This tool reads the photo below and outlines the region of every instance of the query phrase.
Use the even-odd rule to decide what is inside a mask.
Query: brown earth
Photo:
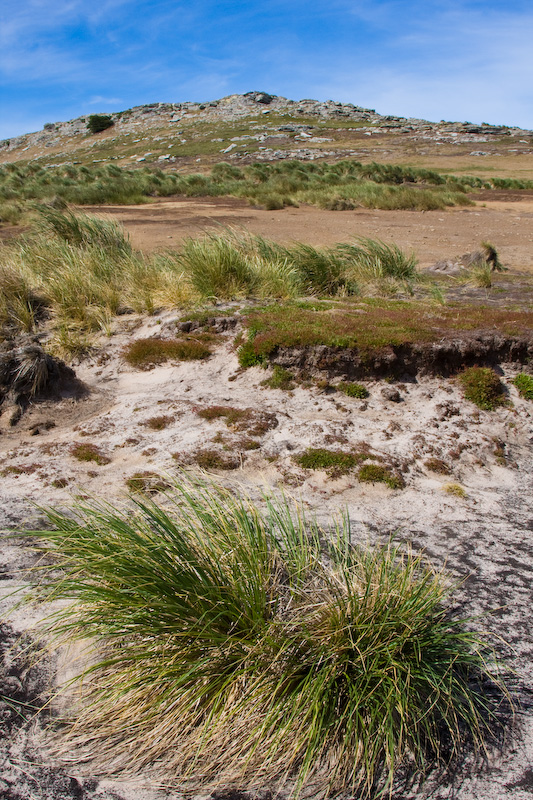
[[[165,198],[140,206],[111,206],[83,207],[87,212],[113,216],[124,224],[134,246],[148,252],[164,248],[173,248],[187,236],[197,236],[208,230],[215,230],[223,226],[237,226],[283,243],[299,240],[318,246],[348,240],[355,236],[364,236],[391,241],[408,250],[414,250],[423,269],[441,259],[448,259],[477,249],[481,241],[489,241],[495,245],[504,264],[512,270],[533,272],[533,192],[493,192],[491,201],[482,195],[476,205],[468,208],[454,208],[443,211],[412,211],[360,209],[348,211],[327,211],[311,206],[270,211],[250,206],[247,201],[236,198]]]

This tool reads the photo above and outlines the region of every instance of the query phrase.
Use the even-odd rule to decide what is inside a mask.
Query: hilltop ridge
[[[252,160],[271,161],[288,158],[307,160],[318,158],[338,159],[348,157],[376,160],[421,159],[466,155],[479,163],[479,157],[529,155],[533,153],[533,132],[514,127],[466,122],[431,121],[387,115],[350,103],[304,99],[297,101],[259,91],[254,91],[205,102],[151,103],[109,114],[112,125],[106,130],[93,135],[88,128],[88,115],[76,119],[45,124],[43,130],[0,141],[0,163],[22,160],[39,160],[44,163],[92,163],[116,161],[122,164],[165,162],[186,168],[191,161],[208,166],[222,159],[245,163]]]

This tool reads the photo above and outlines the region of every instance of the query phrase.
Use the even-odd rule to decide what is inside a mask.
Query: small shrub
[[[204,448],[196,451],[193,457],[195,461],[201,469],[208,471],[215,470],[233,470],[238,469],[241,465],[241,459],[235,455],[231,455],[221,452],[214,448]]]
[[[353,382],[342,382],[337,384],[336,388],[348,396],[354,398],[363,399],[369,396],[368,390],[361,384]]]
[[[169,482],[157,474],[148,472],[137,472],[126,480],[126,485],[129,491],[133,493],[155,494],[169,489],[171,485]]]
[[[235,444],[235,449],[239,450],[250,451],[259,449],[261,445],[259,442],[251,438],[245,437],[241,437]]]
[[[528,400],[533,400],[533,377],[527,374],[521,373],[513,378],[512,382],[518,390],[519,394],[523,397]]]
[[[215,419],[224,418],[226,422],[227,426],[238,432],[246,432],[249,436],[256,437],[262,436],[270,430],[278,426],[278,421],[275,413],[264,411],[256,411],[250,408],[240,409],[229,406],[221,406],[216,405],[197,410],[197,414],[201,417],[210,421]]]
[[[239,348],[237,353],[239,365],[244,369],[254,366],[264,366],[267,362],[265,356],[256,354],[254,350],[253,341],[244,342]]]
[[[111,116],[105,115],[94,114],[89,116],[87,123],[87,127],[89,131],[93,134],[95,134],[105,130],[113,126],[114,122]]]
[[[480,409],[492,411],[498,406],[505,404],[504,388],[500,379],[493,369],[484,367],[478,367],[474,366],[466,370],[459,375],[459,380],[463,387],[465,398],[477,405]]]
[[[405,485],[403,478],[399,475],[393,472],[388,468],[382,465],[374,464],[365,464],[360,467],[357,476],[360,482],[383,483],[393,489],[402,489]]]
[[[217,419],[224,418],[228,427],[234,426],[236,423],[249,418],[253,412],[249,409],[240,409],[230,406],[215,405],[197,410],[197,415],[204,419],[211,421]]]
[[[171,360],[195,360],[207,358],[211,352],[207,344],[198,340],[172,339],[159,339],[155,337],[136,340],[124,349],[124,358],[130,365],[139,369],[148,369]]]
[[[295,387],[294,376],[291,372],[283,368],[276,363],[273,368],[273,373],[269,378],[261,382],[261,385],[266,386],[272,389],[291,390]]]
[[[141,499],[134,514],[116,512],[108,507],[80,505],[72,512],[47,511],[49,530],[31,532],[39,538],[46,578],[38,588],[42,599],[68,600],[52,625],[71,641],[95,641],[91,663],[80,677],[80,697],[72,724],[78,752],[113,762],[115,769],[164,761],[167,778],[198,776],[227,786],[266,784],[274,793],[288,788],[295,795],[364,797],[391,794],[394,777],[406,766],[421,773],[461,752],[465,743],[481,754],[502,730],[502,686],[490,673],[493,651],[460,615],[460,605],[451,601],[449,584],[423,558],[391,546],[369,550],[352,546],[349,519],[338,520],[334,537],[306,517],[301,507],[265,496],[263,512],[256,501],[209,484],[182,479],[169,508]]]
[[[110,463],[111,459],[104,454],[98,447],[99,446],[89,443],[77,443],[71,447],[71,455],[79,461],[84,462],[95,462],[100,466],[105,465]]]
[[[438,474],[449,475],[451,472],[451,468],[446,462],[438,458],[434,457],[429,459],[424,462],[424,466],[429,470]]]
[[[295,462],[305,469],[322,470],[326,471],[331,477],[340,477],[356,467],[364,460],[370,457],[366,451],[358,452],[352,452],[336,451],[323,448],[309,448],[303,454],[294,457]]]
[[[155,416],[149,419],[142,423],[145,426],[151,428],[149,429],[160,431],[164,429],[173,422],[174,418],[170,416],[160,415],[162,416]]]

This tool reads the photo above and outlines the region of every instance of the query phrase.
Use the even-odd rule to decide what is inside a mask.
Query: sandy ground
[[[393,242],[409,251],[414,250],[422,267],[478,249],[481,241],[490,241],[496,246],[504,263],[513,270],[533,271],[533,194],[500,192],[497,200],[481,200],[476,206],[438,211],[390,211],[380,210],[326,211],[310,206],[269,211],[250,206],[246,201],[233,198],[162,199],[142,206],[101,206],[90,209],[95,214],[110,214],[122,222],[129,233],[134,246],[148,252],[164,248],[173,248],[185,237],[198,235],[207,230],[215,230],[223,226],[237,226],[283,243],[299,240],[318,246],[349,240],[355,236],[365,236]]]
[[[76,369],[90,391],[85,399],[33,405],[15,428],[7,424],[7,411],[0,417],[1,527],[6,532],[38,523],[39,515],[33,504],[67,504],[80,495],[127,502],[126,480],[139,470],[173,476],[181,464],[194,465],[198,452],[209,447],[235,459],[235,469],[219,473],[218,479],[257,494],[261,488],[291,491],[327,525],[334,514],[347,508],[353,521],[355,537],[363,542],[386,541],[390,535],[424,549],[433,562],[461,582],[453,598],[469,614],[487,614],[479,624],[507,642],[505,664],[516,670],[516,695],[522,703],[518,734],[507,742],[503,753],[491,753],[483,767],[463,771],[444,784],[398,794],[398,798],[475,800],[528,800],[533,789],[533,630],[531,626],[533,548],[532,465],[533,407],[509,386],[511,404],[487,413],[464,401],[454,380],[426,379],[398,385],[400,403],[383,397],[384,382],[368,382],[370,396],[364,401],[299,386],[288,392],[261,386],[268,373],[258,367],[239,372],[233,341],[235,332],[221,335],[215,354],[203,362],[164,365],[148,371],[133,370],[120,357],[125,344],[135,337],[173,334],[177,317],[169,313],[156,318],[118,320],[113,334],[101,342],[102,349]],[[0,796],[9,800],[158,800],[176,800],[182,796],[175,788],[158,789],[158,777],[146,773],[129,782],[89,774],[75,763],[63,768],[51,765],[40,720],[20,723],[10,737],[0,738]],[[359,448],[362,442],[402,474],[406,485],[403,490],[357,482],[354,472],[337,479],[296,466],[294,456],[309,447]],[[246,451],[242,439],[249,433],[228,428],[223,419],[207,422],[197,412],[212,404],[251,410],[252,423],[268,413],[266,430],[255,438],[260,448]],[[2,540],[1,597],[5,598],[24,583],[24,568],[32,563],[32,553],[18,540]],[[0,600],[0,612],[15,632],[30,631],[45,610],[34,606],[11,610],[12,598]],[[111,461],[104,466],[76,461],[70,449],[78,442],[95,444]],[[431,457],[443,459],[451,468],[448,476],[433,473],[424,463]],[[156,432],[146,423],[158,416],[168,417],[166,427]],[[464,498],[445,491],[450,481],[464,487]],[[503,365],[507,384],[517,367]],[[462,218],[454,211],[445,218]]]

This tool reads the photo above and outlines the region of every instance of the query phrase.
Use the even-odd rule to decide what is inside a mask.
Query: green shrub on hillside
[[[91,133],[95,134],[105,130],[113,126],[114,122],[111,116],[95,114],[88,117],[87,127]]]

